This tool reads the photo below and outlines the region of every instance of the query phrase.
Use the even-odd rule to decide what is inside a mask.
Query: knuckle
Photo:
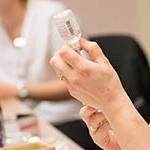
[[[53,56],[49,62],[50,65],[55,66],[57,62],[55,56],[54,57]]]
[[[66,57],[68,55],[67,51],[68,52],[66,48],[63,48],[63,49],[59,51],[59,55],[62,57]]]
[[[91,42],[91,49],[99,49],[99,44],[98,46],[97,42]]]
[[[80,111],[80,115],[84,120],[88,120],[86,119],[90,116],[86,115],[88,114],[86,108],[86,106],[85,106],[81,108]]]
[[[92,72],[90,68],[88,67],[80,67],[79,72],[81,76],[85,77],[89,77],[90,76]]]
[[[84,115],[85,117],[83,109],[80,110],[80,115],[82,119],[86,119],[85,118]]]

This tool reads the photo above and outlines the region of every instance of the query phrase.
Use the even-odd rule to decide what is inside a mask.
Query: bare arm
[[[150,132],[150,130],[147,124],[144,120],[136,110],[130,100],[126,94],[124,96],[124,94],[119,97],[118,96],[118,101],[116,98],[116,102],[111,103],[105,107],[104,111],[110,123],[112,128],[113,128],[114,134],[121,147],[122,150],[149,150]]]
[[[29,94],[29,98],[30,98],[37,101],[44,100],[57,101],[61,100],[65,100],[71,98],[71,97],[63,81],[50,81],[46,82],[33,84],[31,83],[27,85],[27,87]],[[17,86],[15,85],[10,84],[6,83],[0,83],[0,99],[14,97],[16,97],[20,94],[19,93]]]
[[[37,100],[50,100],[54,101],[65,100],[71,98],[71,97],[66,87],[66,86],[63,81],[50,81],[46,83],[29,84],[28,87],[29,95],[29,99],[30,98]]]
[[[71,95],[78,99],[83,103],[87,105],[91,106],[99,110],[99,108],[103,112],[110,124],[114,132],[116,140],[117,140],[122,150],[150,150],[150,130],[148,126],[144,120],[136,110],[124,90],[122,86],[119,78],[117,74],[110,64],[109,62],[102,52],[102,51],[96,43],[91,42],[81,39],[81,47],[88,52],[91,58],[95,62],[92,62],[83,58],[73,51],[70,46],[66,46],[62,49],[52,58],[51,63],[56,72],[63,74],[67,82],[66,83]]]

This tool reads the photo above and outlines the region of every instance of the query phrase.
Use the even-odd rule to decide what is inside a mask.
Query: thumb
[[[81,38],[80,43],[82,49],[86,51],[89,55],[90,59],[93,61],[99,62],[100,59],[105,57],[104,56],[104,55],[101,49],[96,42],[91,42],[83,38]]]

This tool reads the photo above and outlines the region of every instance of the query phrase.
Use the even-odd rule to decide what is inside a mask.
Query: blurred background
[[[69,8],[73,9],[74,12],[80,17],[84,33],[86,36],[101,35],[113,33],[122,33],[129,34],[133,36],[138,39],[144,48],[148,58],[150,63],[150,41],[149,43],[150,35],[150,27],[149,29],[150,23],[150,8],[149,10],[150,5],[150,1],[148,0],[112,0],[114,1],[108,0],[91,0],[93,1],[87,0],[62,0]]]

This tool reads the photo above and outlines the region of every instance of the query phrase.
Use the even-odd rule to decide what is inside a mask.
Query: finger
[[[111,145],[110,143],[110,148],[113,148],[113,146],[115,150],[121,150],[121,149],[116,139],[113,131],[111,130],[109,130],[110,141]]]
[[[111,130],[110,126],[108,122],[105,123],[96,130],[96,132],[92,132],[90,129],[90,134],[91,136],[94,140],[94,142],[104,149],[108,149],[108,147],[110,140],[109,134],[109,130]]]
[[[106,122],[103,121],[106,121],[105,116],[104,117],[103,113],[99,113],[97,112],[95,113],[91,116],[90,116],[88,124],[89,128],[93,127],[91,128],[95,129],[99,129],[97,128],[101,126]]]
[[[85,106],[81,108],[80,113],[81,117],[86,119],[87,118],[89,117],[97,111],[95,108],[89,106]]]
[[[100,59],[104,57],[104,55],[101,49],[96,42],[92,42],[85,40],[87,39],[81,38],[80,42],[81,46],[81,48],[87,52],[88,52],[89,56],[90,56],[91,60],[98,62],[99,62]]]
[[[96,110],[90,107],[86,106],[84,106],[80,111],[80,115],[82,119],[86,124],[88,127],[89,124],[90,116],[96,112]]]
[[[83,58],[76,52],[68,45],[64,46],[63,48],[59,53],[61,58],[68,64],[73,68],[80,68],[81,66],[82,63],[82,66],[85,60],[84,58]]]
[[[64,80],[67,80],[67,78],[72,72],[73,71],[71,67],[66,63],[62,60],[58,53],[56,54],[55,55],[50,61],[50,64],[52,67],[56,72],[59,77],[61,76],[66,79]]]

